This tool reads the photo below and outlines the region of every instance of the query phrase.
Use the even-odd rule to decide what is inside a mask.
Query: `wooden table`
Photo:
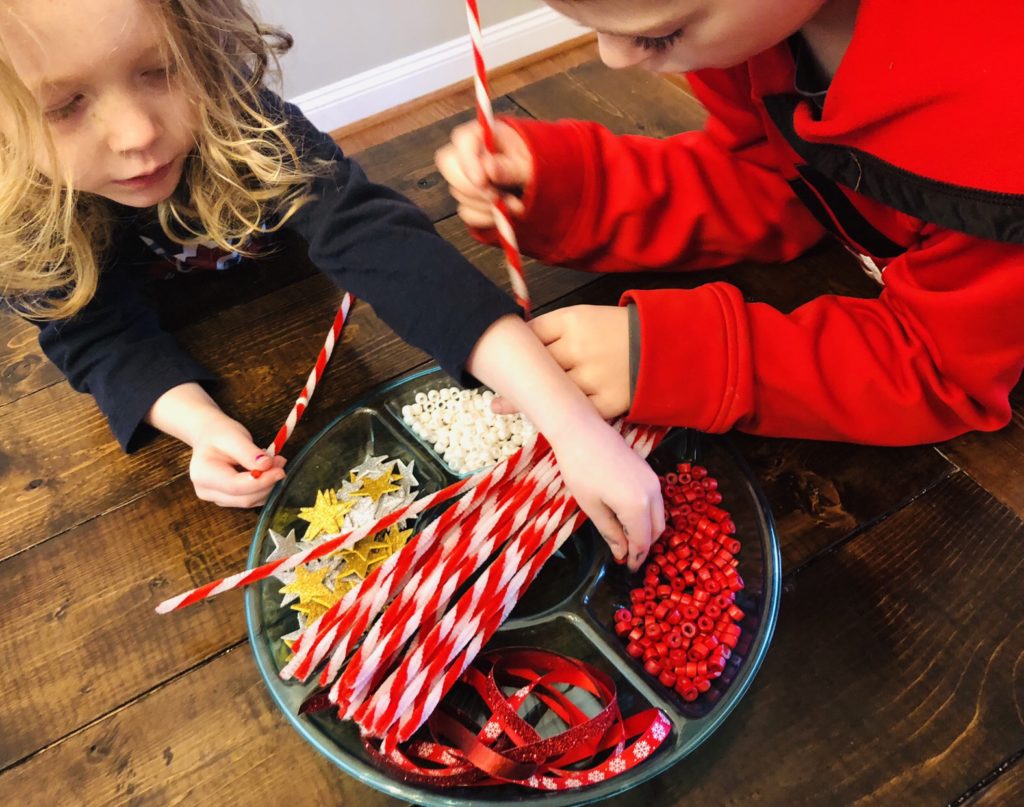
[[[774,509],[786,570],[779,628],[762,671],[739,708],[704,746],[675,769],[619,799],[624,804],[1024,804],[1024,472],[1024,394],[1017,388],[1014,423],[998,434],[968,436],[940,446],[889,449],[737,436]],[[222,509],[197,501],[187,477],[187,451],[163,437],[130,457],[122,455],[89,397],[75,395],[39,354],[32,326],[4,318],[0,351],[0,483],[4,530],[0,537],[0,652],[7,673],[0,715],[0,803],[25,805],[210,804],[373,805],[392,801],[342,775],[294,734],[267,695],[246,643],[240,594],[235,593],[169,617],[156,617],[152,607],[163,598],[243,566],[257,513]],[[182,278],[167,285],[168,323],[199,359],[225,375],[219,399],[262,440],[269,439],[299,390],[338,300],[336,290],[303,262],[281,259],[232,275]],[[525,116],[596,118],[618,131],[662,136],[701,125],[702,111],[682,88],[659,78],[584,65],[501,98],[499,110]],[[376,385],[424,363],[425,356],[399,342],[365,305],[358,305],[315,404],[290,444],[292,454],[344,406]],[[453,204],[431,162],[455,117],[358,154],[371,176],[408,194],[437,220],[440,231],[496,280],[502,277],[498,252],[475,244],[453,217]],[[750,297],[789,309],[823,292],[868,296],[877,292],[839,248],[823,248],[787,267],[739,266],[728,275]],[[599,277],[530,265],[530,285],[536,301],[548,308],[583,301],[612,303],[626,286],[697,285],[713,275]]]

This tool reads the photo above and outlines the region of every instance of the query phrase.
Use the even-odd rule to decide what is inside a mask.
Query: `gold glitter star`
[[[296,594],[300,600],[300,606],[318,598],[330,595],[330,590],[324,585],[324,579],[331,570],[328,566],[311,572],[302,566],[296,566],[295,571],[295,580],[279,589],[281,594]],[[300,607],[293,606],[297,611]]]
[[[359,551],[351,550],[344,550],[339,553],[343,556],[346,566],[344,570],[345,574],[354,574],[364,580],[368,572],[368,561]]]
[[[394,474],[389,471],[374,478],[364,477],[360,489],[352,493],[353,496],[369,496],[373,502],[377,502],[382,496],[388,493],[399,491],[400,487],[393,484],[393,482],[402,479],[401,475]]]
[[[309,542],[322,534],[334,534],[342,531],[344,516],[354,507],[354,502],[348,499],[338,501],[335,490],[329,490],[318,491],[316,501],[313,507],[301,508],[298,517],[310,523],[302,539]]]
[[[307,624],[314,621],[327,612],[328,607],[316,600],[312,600],[307,602],[301,602],[291,606],[292,609],[306,616]]]
[[[334,582],[334,589],[329,596],[316,598],[315,601],[329,608],[338,602],[351,590],[359,584],[359,580],[345,579],[341,579]]]
[[[391,554],[395,553],[403,548],[413,533],[413,529],[401,530],[398,524],[392,524],[383,535],[383,539],[387,544]]]

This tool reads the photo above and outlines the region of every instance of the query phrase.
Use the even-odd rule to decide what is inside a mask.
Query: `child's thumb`
[[[496,396],[491,403],[491,408],[494,413],[498,415],[511,415],[516,414],[520,411],[513,403],[506,398],[501,396]]]

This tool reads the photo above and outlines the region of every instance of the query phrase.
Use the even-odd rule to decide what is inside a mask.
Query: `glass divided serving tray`
[[[639,580],[611,560],[610,552],[588,523],[551,558],[510,617],[486,647],[537,646],[592,664],[613,677],[624,717],[655,706],[665,711],[674,728],[658,753],[624,775],[580,790],[558,793],[533,791],[516,785],[438,790],[402,782],[373,765],[365,751],[354,723],[338,721],[332,709],[299,716],[299,706],[316,688],[316,675],[309,682],[283,681],[278,674],[289,654],[281,638],[297,628],[296,613],[280,606],[279,581],[270,577],[246,590],[245,607],[249,637],[258,668],[275,701],[292,725],[313,747],[357,780],[395,797],[423,805],[517,804],[542,801],[547,805],[581,804],[608,798],[660,774],[689,754],[714,732],[747,691],[762,662],[773,634],[781,589],[780,555],[770,510],[748,467],[727,439],[674,429],[648,460],[658,473],[667,473],[681,460],[699,463],[718,479],[724,507],[732,514],[742,546],[739,569],[747,587],[737,595],[737,604],[745,613],[741,638],[722,676],[697,700],[689,704],[643,672],[641,663],[625,654],[625,644],[613,632],[613,610],[629,604],[629,591]],[[318,489],[336,486],[343,474],[372,454],[414,461],[420,495],[431,493],[461,478],[427,444],[415,436],[403,422],[399,411],[422,390],[458,385],[436,367],[411,374],[375,390],[328,425],[288,464],[288,477],[273,490],[257,524],[248,559],[249,567],[262,564],[274,548],[267,531],[285,532],[300,525],[298,510],[313,503]]]

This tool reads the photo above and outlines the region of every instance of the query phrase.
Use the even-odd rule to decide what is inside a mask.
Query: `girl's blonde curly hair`
[[[186,162],[179,190],[156,207],[159,220],[166,234],[180,244],[207,238],[223,249],[243,252],[246,241],[273,221],[272,230],[281,227],[306,200],[310,181],[322,171],[323,162],[304,164],[284,130],[284,121],[271,119],[260,97],[267,75],[278,70],[277,58],[291,47],[292,39],[285,31],[259,23],[240,0],[139,0],[152,6],[164,26],[169,57],[197,112],[196,145]],[[42,109],[4,57],[0,42],[0,103],[5,105],[5,129],[0,135],[0,293],[28,317],[57,320],[73,315],[89,302],[96,290],[103,253],[110,243],[111,225],[108,202],[44,177],[34,164],[41,145],[53,166],[58,162]]]

